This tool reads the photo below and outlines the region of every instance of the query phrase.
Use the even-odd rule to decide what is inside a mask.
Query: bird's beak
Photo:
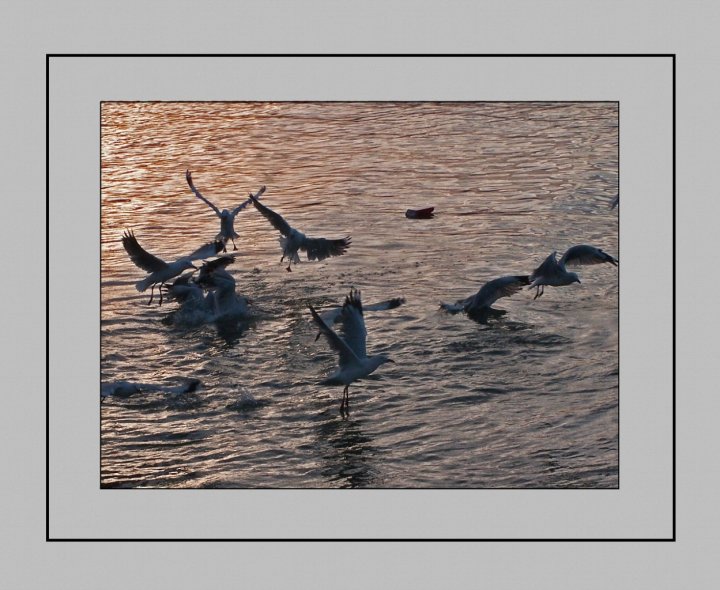
[[[395,361],[391,359],[387,359],[387,363],[388,362],[395,364],[397,363]]]

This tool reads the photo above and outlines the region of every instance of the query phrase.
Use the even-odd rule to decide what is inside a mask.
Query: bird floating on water
[[[350,236],[340,239],[312,238],[305,235],[296,229],[292,228],[282,216],[259,202],[256,197],[251,194],[250,199],[256,208],[271,224],[281,235],[279,240],[283,253],[281,263],[287,256],[288,260],[287,271],[291,271],[291,264],[300,262],[298,251],[302,250],[307,253],[308,260],[323,260],[330,257],[343,255],[349,247],[351,242]]]
[[[180,258],[173,262],[168,263],[151,254],[141,247],[131,230],[126,230],[123,234],[122,243],[131,260],[135,265],[149,273],[146,278],[136,283],[136,290],[143,292],[150,286],[151,290],[151,296],[148,304],[152,303],[155,285],[160,283],[160,305],[162,304],[163,294],[162,288],[165,282],[179,275],[186,269],[198,269],[192,263],[192,261],[214,256],[222,249],[223,245],[221,241],[207,243],[188,255]]]
[[[476,294],[453,304],[441,303],[441,308],[453,314],[463,311],[471,318],[483,324],[487,323],[488,318],[505,315],[507,311],[491,308],[492,304],[501,298],[511,296],[521,290],[524,285],[529,285],[530,281],[528,275],[511,275],[494,279],[484,284]]]
[[[428,208],[417,209],[419,210],[408,209],[405,214],[406,217],[410,219],[430,219],[434,217],[434,207],[426,207]]]
[[[581,282],[576,273],[567,271],[566,265],[591,265],[605,263],[609,263],[616,266],[619,261],[599,248],[589,245],[576,245],[568,249],[558,261],[556,257],[556,250],[546,258],[541,265],[536,268],[530,276],[530,288],[536,288],[535,299],[543,295],[545,285],[552,286],[563,286]]]
[[[249,197],[230,212],[226,209],[221,210],[201,194],[199,190],[194,185],[190,170],[186,170],[186,179],[189,186],[193,193],[210,207],[220,219],[221,228],[215,239],[223,242],[223,252],[226,252],[226,244],[228,240],[232,241],[234,250],[237,250],[234,240],[239,237],[234,228],[234,220],[238,213],[249,205],[251,201]],[[254,196],[251,193],[251,197],[259,199],[267,187],[262,186]]]
[[[176,386],[153,384],[147,384],[125,381],[121,381],[102,383],[100,392],[101,402],[107,397],[127,398],[138,393],[161,392],[176,396],[197,391],[201,384],[201,380],[194,378],[183,378],[184,383]]]
[[[309,306],[313,318],[330,345],[339,355],[339,366],[337,371],[320,383],[325,384],[344,384],[343,397],[340,408],[341,416],[349,412],[349,385],[355,381],[364,378],[372,373],[383,364],[394,361],[384,354],[368,356],[366,350],[366,341],[367,333],[364,321],[360,292],[352,288],[342,308],[341,317],[343,338],[339,336],[334,330],[327,325],[313,307]]]
[[[195,278],[190,272],[181,276],[170,285],[166,285],[167,294],[180,303],[180,308],[173,318],[174,322],[186,325],[198,325],[215,322],[227,322],[250,318],[249,307],[250,299],[236,293],[236,282],[234,277],[224,269],[235,260],[235,256],[225,255],[209,261],[205,261]]]

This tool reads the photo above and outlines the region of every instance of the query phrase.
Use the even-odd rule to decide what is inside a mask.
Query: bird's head
[[[379,365],[381,365],[387,363],[391,363],[395,364],[395,361],[385,354],[381,354],[377,356]]]

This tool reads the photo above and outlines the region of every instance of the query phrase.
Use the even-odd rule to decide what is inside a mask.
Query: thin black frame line
[[[676,57],[673,53],[672,60],[672,343],[672,464],[672,540],[676,541]]]
[[[413,53],[251,53],[229,54],[203,53],[169,53],[165,54],[149,53],[47,53],[48,57],[69,58],[87,57],[92,58],[102,57],[123,58],[145,57],[154,58],[184,58],[188,57],[209,58],[272,58],[276,57],[297,58],[325,58],[329,57],[356,58],[385,58],[389,57],[406,58],[475,58],[479,57],[496,58],[549,58],[659,58],[674,57],[676,53],[616,53],[612,54],[590,53],[554,54],[555,53],[533,54],[521,53],[487,54],[483,53],[469,54],[447,53],[443,54]]]
[[[49,534],[49,321],[49,248],[46,243],[47,258],[46,275],[46,437],[46,542],[78,542],[89,541],[112,542],[150,542],[154,541],[165,542],[205,542],[250,541],[254,542],[273,541],[286,542],[290,541],[327,542],[347,541],[358,542],[374,541],[427,542],[468,542],[566,542],[570,541],[585,542],[658,542],[676,541],[676,345],[675,260],[676,253],[675,230],[676,196],[676,53],[666,54],[357,54],[357,57],[606,57],[670,57],[672,61],[672,178],[672,234],[673,264],[672,312],[673,400],[672,430],[673,438],[673,453],[672,464],[673,476],[672,499],[673,521],[671,538],[636,538],[574,539],[570,538],[556,539],[533,538],[529,539],[262,539],[133,539],[51,538]],[[239,54],[235,55],[221,54],[46,54],[46,213],[49,208],[49,73],[51,57],[257,57],[333,57],[352,57],[354,54]],[[46,237],[49,237],[49,214],[46,218]]]
[[[670,542],[675,540],[668,538],[557,538],[530,538],[526,539],[498,538],[477,539],[473,538],[431,538],[425,539],[409,538],[256,538],[162,538],[49,538],[46,542],[105,542],[109,543],[128,542],[214,543],[235,542],[248,542],[257,543],[272,542],[347,543],[366,543],[370,542],[387,543],[418,543],[422,542],[447,543],[481,542],[504,543],[537,542],[576,542],[589,543],[612,542],[650,542],[655,543]]]
[[[49,176],[50,172],[50,137],[49,122],[50,96],[49,92],[50,86],[50,57],[46,55],[45,89],[46,99],[45,115],[46,133],[45,165],[46,177],[46,222],[45,226],[46,238],[46,289],[46,355],[45,359],[46,371],[46,387],[45,454],[45,480],[46,503],[45,510],[46,540],[50,539],[50,516],[49,501],[50,489],[49,485],[50,471],[50,446],[49,442],[50,420],[50,399],[49,395],[50,387],[50,367],[49,363],[50,349],[50,329],[49,325],[50,319],[49,306],[50,262],[49,258],[50,254],[49,244],[50,226],[49,204],[50,186]]]

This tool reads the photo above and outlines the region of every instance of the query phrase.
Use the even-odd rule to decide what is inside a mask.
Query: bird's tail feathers
[[[136,289],[140,292],[144,292],[153,282],[150,278],[151,277],[149,277],[137,282],[135,285]]]

